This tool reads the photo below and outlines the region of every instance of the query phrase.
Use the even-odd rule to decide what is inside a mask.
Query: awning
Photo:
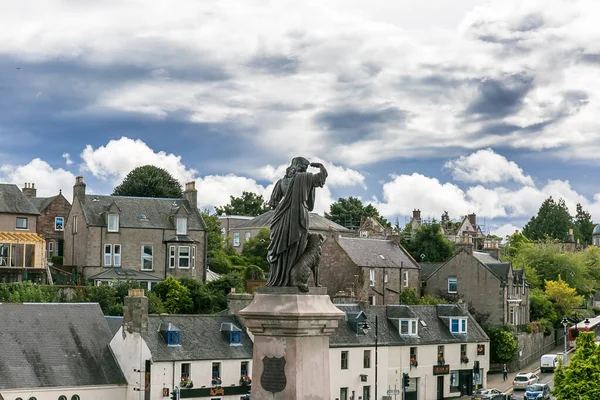
[[[43,243],[46,241],[42,237],[35,233],[17,232],[8,232],[0,231],[0,242],[19,243]]]

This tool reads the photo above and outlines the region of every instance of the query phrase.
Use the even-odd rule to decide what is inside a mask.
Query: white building
[[[112,334],[98,304],[58,303],[0,303],[0,399],[9,400],[126,400],[127,382],[109,347]]]
[[[354,305],[335,305],[347,314],[330,339],[330,371],[331,387],[330,398],[341,400],[402,399],[403,373],[408,373],[410,383],[404,400],[427,400],[457,397],[472,393],[476,385],[483,388],[486,384],[486,374],[489,369],[489,338],[469,313],[457,304],[422,306],[392,305],[386,306],[364,306]]]
[[[125,300],[123,324],[114,336],[110,345],[130,385],[127,392],[127,400],[140,400],[140,391],[148,395],[150,400],[163,400],[170,397],[175,387],[180,388],[180,398],[241,399],[250,392],[250,382],[245,380],[245,376],[251,376],[252,360],[252,343],[247,334],[240,329],[240,325],[235,316],[221,315],[148,315],[147,300],[142,291],[133,289]]]

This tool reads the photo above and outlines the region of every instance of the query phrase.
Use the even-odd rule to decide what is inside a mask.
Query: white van
[[[550,371],[553,372],[555,368],[559,361],[559,355],[555,354],[546,354],[541,357],[540,364],[541,373],[542,372]]]

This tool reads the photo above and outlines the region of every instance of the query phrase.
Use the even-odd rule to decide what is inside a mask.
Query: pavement
[[[533,361],[530,365],[524,367],[517,371],[510,371],[506,380],[504,380],[502,372],[490,372],[487,376],[487,388],[495,388],[505,393],[512,393],[512,383],[518,372],[532,372],[539,375],[540,371],[540,359]],[[561,353],[565,350],[562,345],[557,347],[553,350],[548,352],[548,354],[555,353]],[[468,395],[460,397],[461,400],[472,399],[472,395]]]

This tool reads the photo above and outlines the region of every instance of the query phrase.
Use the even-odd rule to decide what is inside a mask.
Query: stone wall
[[[542,355],[550,353],[554,353],[556,348],[563,345],[564,334],[562,330],[556,330],[553,334],[546,336],[542,333],[532,333],[534,334],[522,333],[516,334],[516,338],[518,343],[518,353],[514,360],[508,363],[509,371],[516,372],[532,364],[538,363]],[[495,372],[501,372],[502,368],[502,364],[490,364],[490,371]]]

